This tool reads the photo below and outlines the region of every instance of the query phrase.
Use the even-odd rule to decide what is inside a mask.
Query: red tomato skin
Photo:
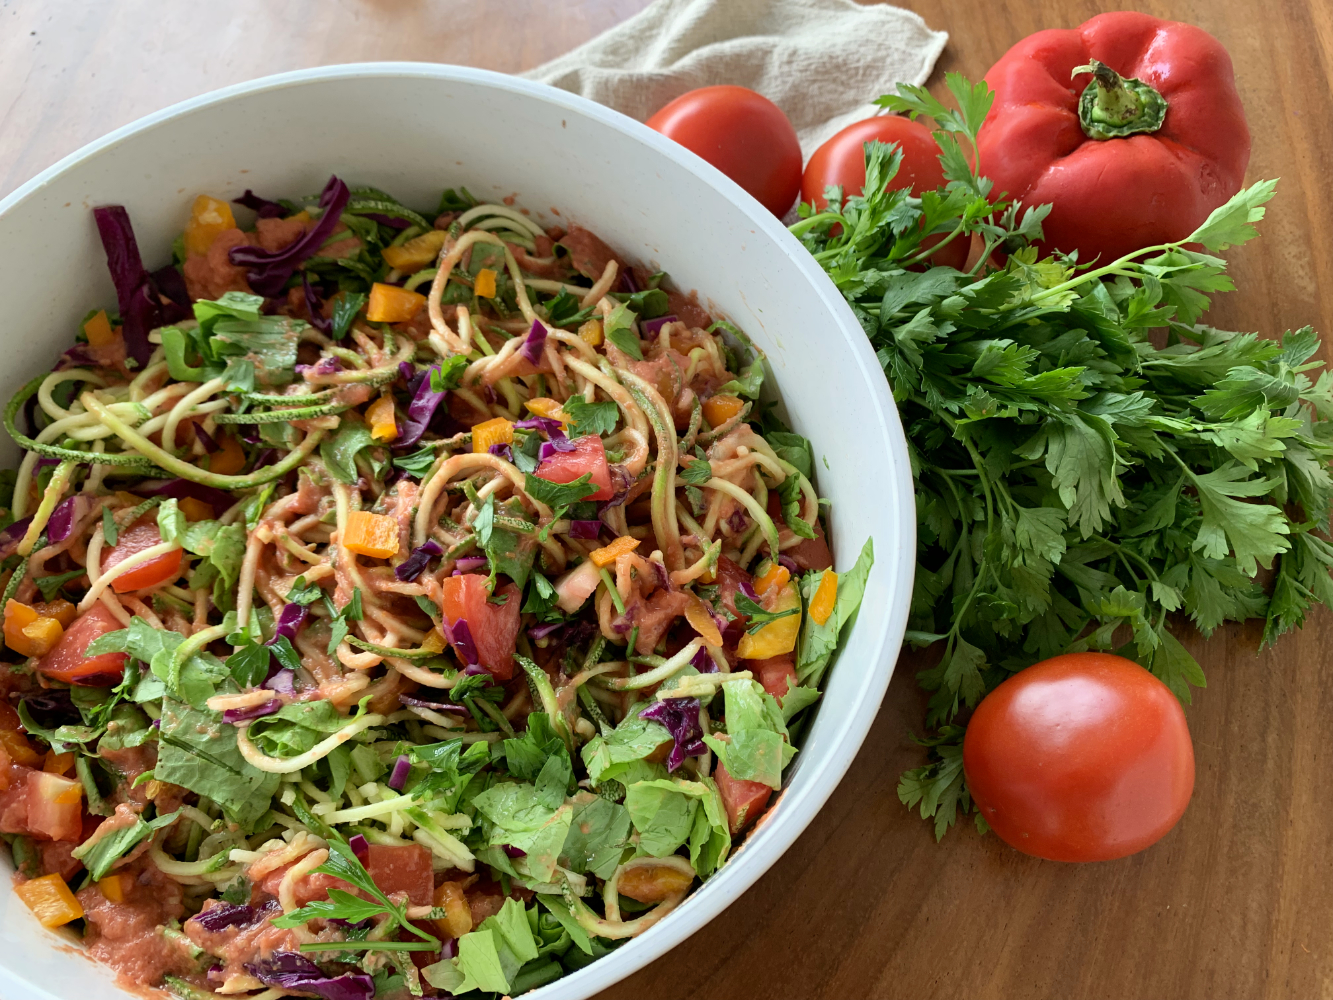
[[[122,675],[127,657],[126,653],[108,653],[86,659],[83,652],[93,640],[107,633],[121,629],[122,625],[105,605],[98,603],[72,623],[48,654],[38,661],[36,669],[50,678],[67,683],[78,683],[80,678],[88,678],[100,675]]]
[[[177,548],[136,567],[113,581],[111,587],[117,593],[127,593],[170,582],[179,576],[183,551]],[[106,572],[129,557],[162,542],[154,516],[150,513],[142,517],[120,532],[116,545],[106,552],[102,559],[102,570]]]
[[[495,596],[507,598],[502,605],[491,603],[485,585],[486,578],[479,574],[462,574],[444,578],[442,615],[451,626],[461,618],[465,618],[474,641],[480,663],[499,681],[508,681],[513,675],[516,639],[520,623],[520,593],[515,584],[509,583],[497,588]]]
[[[751,670],[766,692],[774,697],[780,704],[790,687],[797,684],[797,674],[792,653],[788,653],[761,660],[743,660],[741,669]]]
[[[728,820],[729,831],[734,838],[755,821],[765,808],[772,792],[768,785],[752,781],[733,779],[722,764],[718,764],[714,777]]]
[[[614,495],[610,480],[609,466],[606,460],[603,442],[598,435],[588,435],[574,440],[575,450],[568,452],[556,452],[542,462],[536,473],[538,477],[554,483],[570,483],[586,473],[591,475],[590,484],[598,487],[597,492],[584,499],[595,501],[611,500]]]
[[[675,99],[656,112],[645,124],[694,152],[729,176],[779,218],[792,207],[800,187],[802,155],[795,129],[780,108],[762,95],[741,86],[722,85],[695,89]]]
[[[1001,684],[982,701],[970,720],[964,742],[963,763],[971,795],[987,822],[1002,840],[1026,854],[1057,861],[1111,860],[1141,851],[1163,837],[1183,815],[1193,790],[1195,769],[1192,746],[1183,710],[1171,691],[1147,670],[1129,660],[1103,652],[1060,655],[1023,670]]]
[[[407,893],[411,905],[431,906],[434,886],[431,856],[430,851],[419,845],[394,846],[370,844],[366,865],[367,870],[378,888],[387,895],[401,891]]]
[[[848,126],[827,140],[812,155],[803,174],[800,194],[802,202],[812,202],[820,212],[828,205],[823,193],[828,186],[840,185],[845,197],[863,193],[865,178],[864,143],[873,140],[898,144],[903,156],[899,169],[889,185],[894,188],[909,187],[913,196],[943,186],[946,181],[938,158],[940,150],[930,130],[923,123],[904,117],[890,115],[871,118]],[[970,239],[956,238],[931,257],[931,263],[962,269],[968,256]],[[924,245],[929,246],[943,241],[944,234],[926,238]]]

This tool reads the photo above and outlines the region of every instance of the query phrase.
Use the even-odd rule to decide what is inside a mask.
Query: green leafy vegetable
[[[606,435],[614,433],[619,417],[619,409],[616,403],[612,401],[588,403],[582,394],[570,396],[561,406],[561,410],[571,419],[570,432],[572,437],[591,434]]]

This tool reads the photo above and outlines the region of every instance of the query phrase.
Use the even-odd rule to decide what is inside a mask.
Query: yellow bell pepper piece
[[[581,325],[578,331],[579,337],[592,347],[596,347],[602,344],[604,336],[603,326],[600,320],[594,318],[587,321]]]
[[[124,903],[127,876],[120,874],[110,874],[97,882],[97,886],[103,895],[110,903]]]
[[[376,283],[372,287],[367,308],[367,319],[371,322],[398,323],[411,319],[426,303],[426,296],[392,285]]]
[[[84,324],[84,331],[90,347],[99,348],[110,346],[116,339],[116,333],[111,326],[105,310],[100,310]]]
[[[432,230],[396,246],[386,247],[383,251],[383,257],[390,266],[403,273],[413,273],[434,263],[447,238],[447,232],[443,230]]]
[[[514,432],[513,423],[501,416],[472,426],[472,449],[474,453],[487,453],[491,446],[497,444],[511,444],[514,439]]]
[[[190,219],[185,228],[184,235],[185,246],[188,253],[198,255],[206,254],[217,236],[225,230],[237,228],[229,203],[204,195],[198,195],[193,204]]]
[[[48,751],[43,767],[44,772],[62,775],[67,774],[74,765],[75,759],[75,754],[71,752],[57,754],[53,751]]]
[[[41,924],[49,929],[64,925],[83,916],[84,910],[65,882],[56,873],[29,880],[15,887],[15,892],[35,915]]]
[[[740,412],[744,406],[744,402],[737,396],[724,394],[711,397],[702,404],[703,415],[711,427],[716,428],[720,426]]]
[[[771,622],[752,635],[747,632],[742,635],[738,647],[738,656],[743,659],[765,659],[790,652],[795,649],[801,622],[801,602],[799,594],[794,584],[788,583],[778,593],[769,611],[777,613],[793,609],[797,612]]]
[[[348,517],[343,546],[351,551],[371,558],[388,559],[399,551],[399,532],[397,522],[391,517],[364,511],[352,511]]]
[[[185,497],[178,500],[178,508],[189,522],[213,519],[213,509],[212,505],[192,497]]]
[[[536,416],[557,420],[563,423],[568,423],[570,418],[564,413],[559,402],[547,397],[536,397],[525,402],[525,407]]]
[[[246,462],[246,456],[238,439],[229,434],[221,437],[219,451],[208,456],[209,464],[209,471],[218,475],[235,475],[243,469]]]
[[[31,656],[33,644],[31,639],[24,634],[24,629],[38,620],[39,614],[31,607],[11,599],[5,606],[3,627],[6,645],[23,656]]]
[[[7,753],[12,762],[29,767],[35,767],[42,759],[41,755],[35,750],[22,733],[15,729],[0,729],[0,749]],[[8,782],[9,775],[4,773],[2,781]],[[2,787],[7,789],[8,785]]]
[[[393,441],[398,435],[394,406],[394,402],[391,396],[383,395],[366,409],[366,421],[370,427],[372,438],[377,441],[384,442]]]
[[[826,623],[834,610],[837,594],[838,575],[830,569],[824,572],[809,605],[808,612],[812,621],[821,626]]]
[[[631,536],[620,536],[606,546],[593,550],[590,554],[591,561],[599,568],[603,568],[613,565],[619,556],[632,552],[638,547],[640,540]]]
[[[714,646],[722,646],[722,636],[716,624],[702,603],[700,599],[691,595],[690,603],[686,605],[684,614],[688,624],[707,643]]]
[[[77,616],[77,608],[70,601],[58,599],[51,602],[35,602],[32,607],[39,617],[55,618],[65,629],[69,626]]]
[[[33,622],[22,627],[21,631],[23,636],[29,640],[30,646],[29,656],[43,656],[51,650],[59,640],[63,632],[63,628],[57,619],[43,616],[38,616]]]
[[[496,294],[496,272],[489,268],[481,268],[474,281],[474,290],[477,296],[487,298],[494,298]]]
[[[432,651],[438,653],[443,651],[445,647],[444,639],[438,630],[433,628],[427,634],[422,641],[420,648]]]

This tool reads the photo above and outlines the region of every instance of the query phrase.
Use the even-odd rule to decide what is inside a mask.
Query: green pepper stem
[[[1089,72],[1093,77],[1078,101],[1080,123],[1083,130],[1090,138],[1101,140],[1157,131],[1162,126],[1167,109],[1167,103],[1160,93],[1148,84],[1135,78],[1124,78],[1112,68],[1096,59],[1090,59],[1088,64],[1073,68],[1070,78]]]

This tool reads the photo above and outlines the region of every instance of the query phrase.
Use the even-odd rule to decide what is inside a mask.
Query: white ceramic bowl
[[[215,92],[142,119],[72,154],[0,202],[0,286],[3,399],[56,360],[89,307],[115,301],[90,208],[111,202],[128,207],[149,270],[162,265],[197,193],[233,198],[249,187],[271,198],[318,190],[331,174],[387,190],[410,205],[433,205],[443,187],[464,185],[484,200],[513,194],[542,221],[581,222],[632,259],[656,264],[750,334],[765,349],[793,427],[814,442],[819,492],[832,500],[832,543],[838,569],[849,567],[867,536],[875,538],[876,559],[859,619],[832,670],[822,704],[773,813],[718,874],[666,919],[613,954],[530,995],[545,999],[587,997],[619,980],[686,939],[738,898],[802,832],[848,768],[882,702],[905,627],[914,563],[913,495],[904,438],[886,381],[855,318],[831,282],[781,223],[739,187],[698,157],[629,118],[568,93],[495,73],[433,64],[384,63],[330,67],[275,76]],[[0,887],[0,995],[11,1000],[123,1000],[108,971],[92,964],[64,939],[43,930],[14,895]],[[12,463],[14,448],[6,439],[0,459]]]

